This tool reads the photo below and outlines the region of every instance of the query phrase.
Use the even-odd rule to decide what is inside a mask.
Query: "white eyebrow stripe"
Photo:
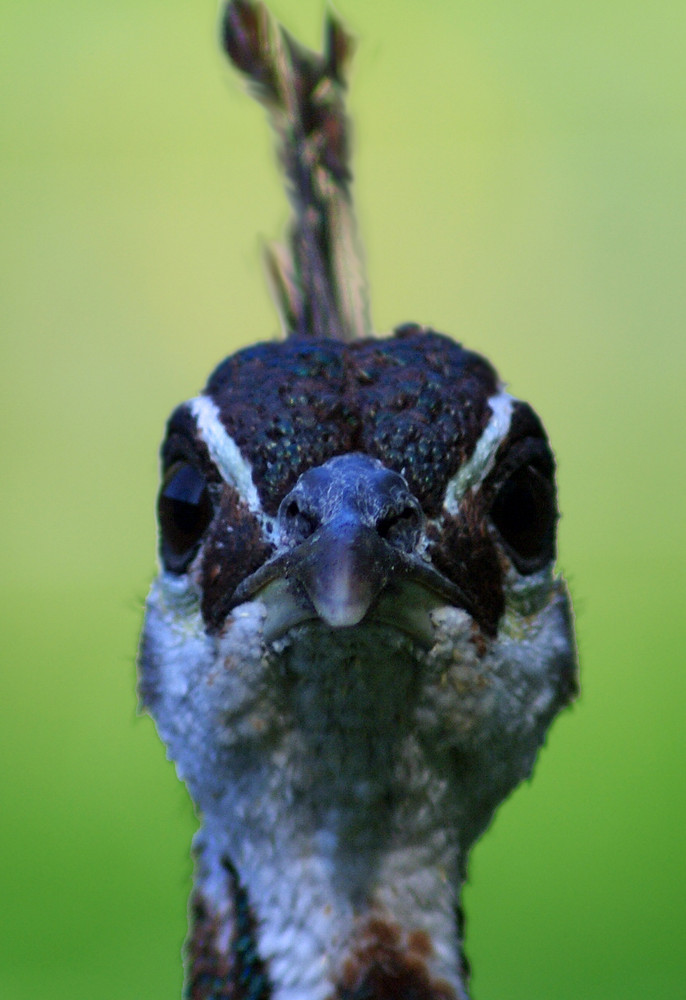
[[[460,501],[467,491],[479,485],[491,471],[498,447],[509,432],[514,404],[513,396],[503,390],[487,400],[492,414],[469,460],[461,467],[453,478],[448,482],[443,507],[451,514],[457,514]]]
[[[201,395],[189,401],[190,410],[195,418],[198,431],[207,447],[212,460],[218,468],[226,482],[234,488],[253,513],[262,515],[263,511],[253,479],[251,466],[243,457],[236,443],[224,428],[217,405],[209,396]]]

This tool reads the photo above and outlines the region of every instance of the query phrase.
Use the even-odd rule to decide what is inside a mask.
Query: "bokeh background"
[[[474,1000],[682,998],[684,935],[684,489],[686,172],[685,5],[678,1],[342,0],[339,9],[360,38],[352,84],[358,209],[368,258],[376,330],[410,319],[432,324],[492,358],[516,394],[536,404],[557,450],[562,511],[559,559],[575,598],[583,687],[581,699],[555,725],[532,782],[517,791],[473,854],[466,902]],[[2,295],[2,665],[0,707],[0,996],[6,999],[166,1000],[179,996],[194,815],[148,719],[135,714],[135,651],[145,592],[155,567],[156,454],[166,416],[177,402],[194,394],[225,353],[278,332],[261,271],[259,240],[281,235],[287,215],[264,115],[243,93],[217,51],[215,0],[68,0],[22,4],[3,0],[0,242]],[[320,43],[322,0],[274,0],[274,11],[309,45]]]

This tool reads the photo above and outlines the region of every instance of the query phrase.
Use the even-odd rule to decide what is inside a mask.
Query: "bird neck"
[[[498,803],[529,773],[548,722],[570,690],[571,652],[565,630],[569,621],[566,593],[559,587],[530,628],[506,622],[503,637],[490,645],[475,641],[470,616],[456,608],[441,609],[432,615],[436,642],[427,652],[386,624],[372,622],[336,632],[309,622],[267,646],[262,638],[266,609],[259,600],[240,607],[221,636],[179,646],[179,625],[161,630],[159,619],[168,613],[164,601],[150,601],[147,642],[161,644],[164,681],[154,703],[158,726],[205,822],[197,843],[197,871],[188,954],[188,1000],[390,1000],[391,996],[426,1000],[466,1000],[466,970],[460,952],[459,896],[469,847],[486,827]]]
[[[412,995],[420,1000],[466,1000],[464,965],[460,954],[459,894],[464,863],[463,837],[469,837],[461,785],[454,784],[455,760],[451,742],[436,738],[437,712],[424,688],[442,690],[433,675],[443,667],[426,659],[414,644],[382,624],[332,633],[310,625],[275,647],[273,656],[249,656],[243,640],[240,658],[233,655],[234,635],[223,636],[219,659],[224,669],[213,669],[208,727],[194,734],[193,747],[204,756],[187,755],[178,762],[203,815],[204,827],[196,842],[197,867],[188,955],[188,998],[210,1000],[224,991],[233,998],[284,1000],[381,1000]],[[241,687],[247,701],[230,715],[217,710]]]
[[[422,1000],[466,1000],[466,964],[461,953],[461,918],[451,873],[459,861],[446,836],[436,830],[429,844],[400,843],[381,853],[370,845],[345,858],[336,852],[331,834],[323,834],[317,849],[303,855],[302,844],[276,837],[271,844],[252,845],[243,851],[241,874],[227,854],[227,837],[211,822],[196,838],[197,861],[196,884],[191,903],[191,931],[187,948],[187,997],[191,1000],[210,1000],[227,995],[238,1000],[388,1000],[392,997],[416,997]]]

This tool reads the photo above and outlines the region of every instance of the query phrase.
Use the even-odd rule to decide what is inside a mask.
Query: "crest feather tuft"
[[[263,3],[252,0],[232,0],[225,8],[221,29],[223,48],[234,66],[247,77],[253,95],[266,107],[279,140],[279,158],[285,174],[294,215],[288,233],[289,250],[271,249],[267,250],[267,272],[281,318],[288,335],[349,341],[370,335],[366,278],[357,237],[350,189],[349,130],[344,104],[346,72],[353,50],[353,39],[331,14],[326,20],[324,52],[320,54],[300,46],[271,16]]]

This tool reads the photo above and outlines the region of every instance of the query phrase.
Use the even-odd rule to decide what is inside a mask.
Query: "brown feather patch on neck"
[[[396,924],[380,917],[372,917],[362,927],[351,954],[346,960],[335,992],[328,1000],[430,1000],[460,1000],[449,983],[432,977],[427,966],[433,950],[428,933],[418,930],[406,933]]]

